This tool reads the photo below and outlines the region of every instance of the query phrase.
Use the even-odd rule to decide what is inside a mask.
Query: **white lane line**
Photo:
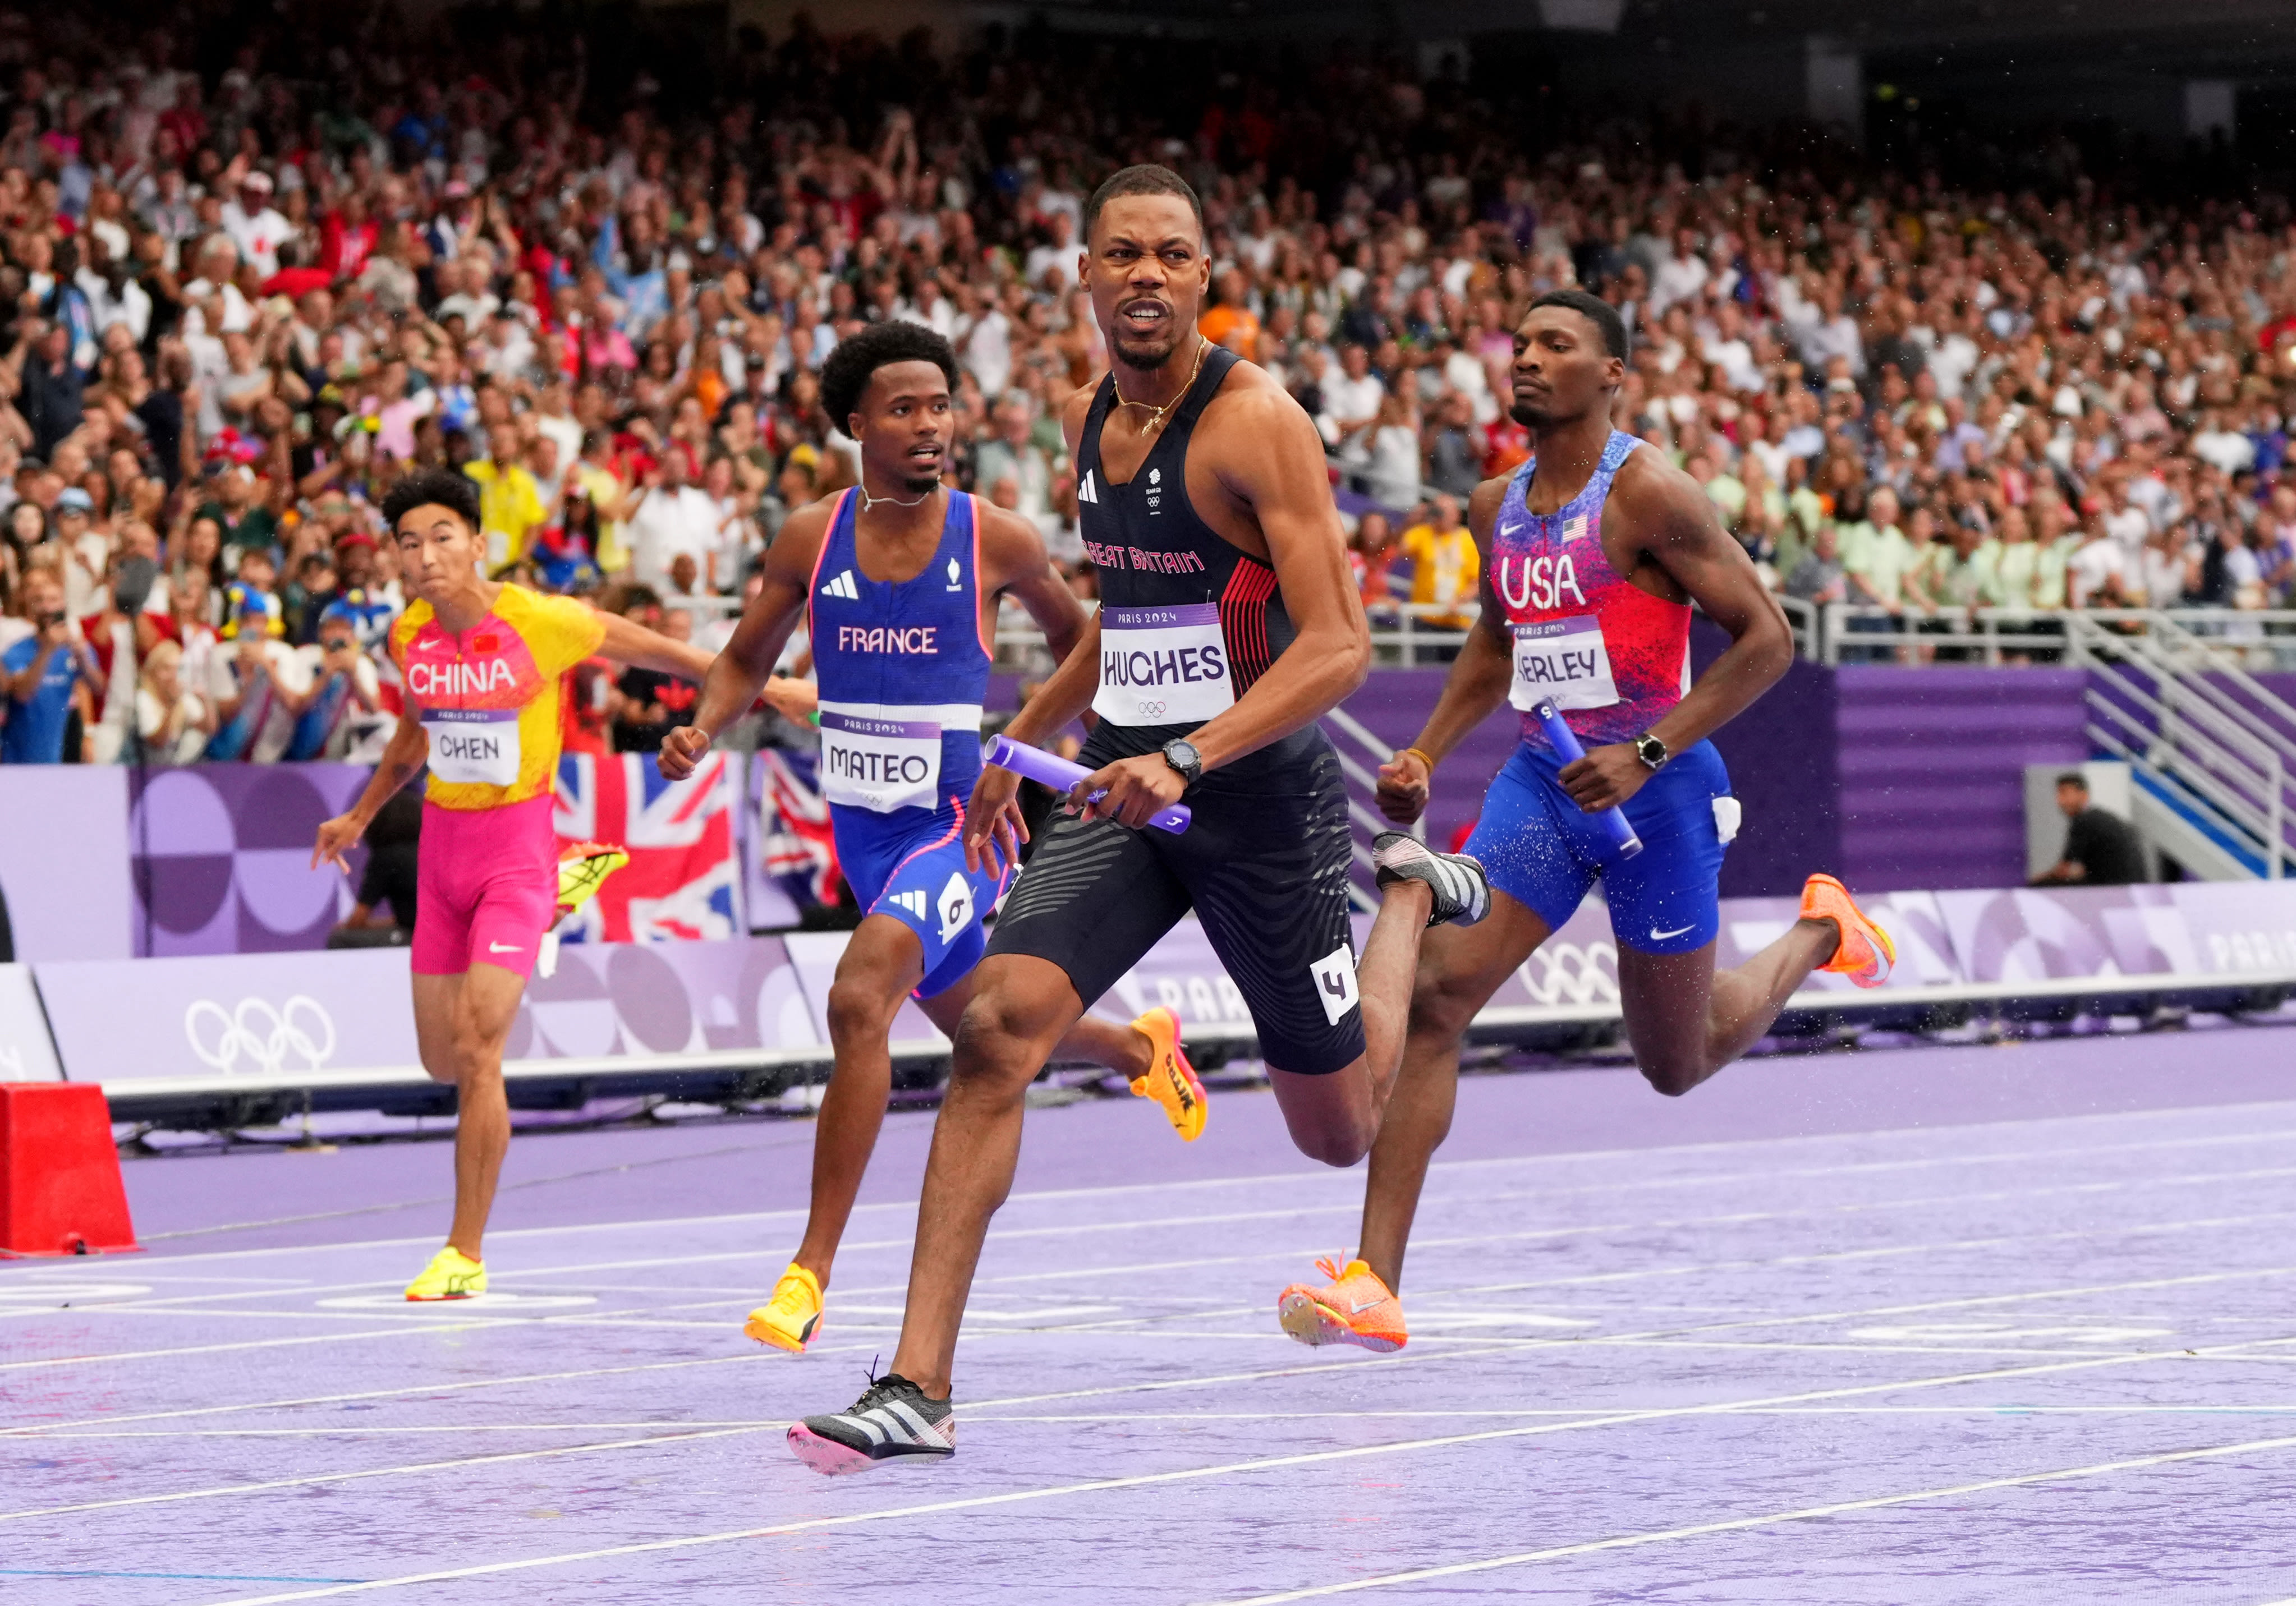
[[[785,1422],[655,1435],[643,1438],[460,1458],[413,1464],[324,1473],[258,1482],[0,1512],[0,1522],[273,1491],[281,1489],[472,1468],[612,1450],[628,1449],[741,1435],[788,1426]]]
[[[1733,1413],[1745,1409],[2038,1375],[2123,1363],[2124,1357],[2102,1357],[2087,1361],[1851,1387],[1748,1400],[1662,1409],[1299,1454],[961,1498],[706,1535],[681,1536],[540,1557],[529,1557],[222,1602],[218,1606],[278,1606],[293,1602],[774,1536],[880,1521],[988,1508],[1079,1495],[1180,1483],[1291,1467],[1327,1464],[1381,1455],[1551,1435],[1585,1429]],[[2183,1458],[2296,1444],[2292,1438],[2177,1454]],[[2066,1474],[2031,1474],[2027,1482]]]
[[[387,1329],[358,1332],[333,1332],[299,1337],[124,1352],[117,1352],[0,1363],[1,1372],[118,1362],[275,1348],[491,1328],[508,1324],[509,1319],[491,1321],[466,1321],[432,1324],[405,1323]],[[195,1315],[201,1314],[168,1312],[160,1314]]]
[[[1267,1606],[1358,1591],[1459,1577],[1511,1567],[1621,1550],[2055,1481],[2093,1478],[2228,1455],[2280,1450],[2296,1446],[2296,1437],[2210,1446],[1815,1506],[1564,1545],[1471,1561],[1408,1570],[1301,1589],[1207,1602],[1205,1606]],[[308,1597],[274,1596],[280,1601]]]
[[[2110,1111],[2069,1116],[2024,1118],[1950,1127],[1903,1127],[1632,1148],[1432,1162],[1431,1181],[1460,1171],[1505,1167],[1541,1167],[1631,1159],[1644,1163],[1654,1159],[1804,1145],[1925,1139],[1965,1141],[1969,1135],[2075,1123],[2159,1120],[2165,1116],[2237,1114],[2249,1111],[2287,1112],[2286,1101],[2159,1111]],[[1710,1175],[1718,1181],[1803,1179],[1888,1170],[2079,1158],[2089,1155],[2226,1144],[2281,1143],[2296,1136],[2296,1130],[2254,1130],[2155,1137],[2103,1144],[1984,1152],[1961,1147],[1934,1155],[1817,1167]],[[1004,1209],[1150,1192],[1160,1194],[1269,1184],[1353,1185],[1347,1172],[1317,1168],[1227,1178],[1204,1178],[1015,1193]],[[496,1241],[802,1219],[807,1210],[793,1207],[774,1210],[494,1230],[488,1236]],[[205,1252],[169,1258],[171,1264],[434,1244],[435,1235]],[[1704,1178],[1692,1176],[1626,1181],[1582,1190],[1609,1192],[1646,1186],[1696,1185]],[[912,1200],[857,1204],[856,1213],[916,1210],[919,1200]]]
[[[758,1421],[708,1421],[671,1423],[658,1422],[476,1423],[281,1429],[216,1429],[140,1431],[50,1430],[44,1439],[164,1441],[217,1438],[315,1438],[450,1434],[624,1431],[653,1433],[672,1425],[683,1430],[758,1429],[777,1424]],[[1368,1410],[982,1414],[968,1406],[966,1422],[1011,1424],[1118,1424],[1257,1422],[1344,1422],[1360,1420],[1481,1420],[1573,1419],[1607,1415],[1622,1406],[1564,1408]],[[1894,1405],[1748,1407],[1732,1413],[1755,1417],[2296,1415],[2296,1401],[2239,1405],[2110,1404],[2052,1405],[1975,1403],[1963,1405],[1899,1406]]]

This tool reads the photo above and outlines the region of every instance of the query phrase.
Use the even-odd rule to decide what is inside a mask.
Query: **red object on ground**
[[[101,1086],[91,1084],[0,1083],[0,1256],[59,1256],[137,1250],[106,1102]]]

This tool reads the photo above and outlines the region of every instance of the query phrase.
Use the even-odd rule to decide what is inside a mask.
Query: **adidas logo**
[[[1101,500],[1097,491],[1094,471],[1087,470],[1078,488],[1078,499],[1080,504],[1098,504]]]
[[[822,587],[820,594],[842,598],[848,600],[858,600],[857,586],[852,570],[849,569],[842,571]]]
[[[922,889],[890,894],[888,901],[921,921],[928,916],[928,896]]]

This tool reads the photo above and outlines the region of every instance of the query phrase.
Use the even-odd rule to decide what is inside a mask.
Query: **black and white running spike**
[[[1470,855],[1437,853],[1406,832],[1387,831],[1375,838],[1373,855],[1378,884],[1382,888],[1405,880],[1417,881],[1428,885],[1434,895],[1428,926],[1449,922],[1470,926],[1482,920],[1490,908],[1490,889],[1482,864]]]
[[[786,1438],[793,1453],[813,1471],[831,1477],[862,1471],[878,1463],[906,1457],[945,1459],[955,1454],[955,1423],[952,1400],[932,1400],[914,1383],[895,1373],[872,1378],[868,1389],[847,1413],[808,1417],[791,1428]]]

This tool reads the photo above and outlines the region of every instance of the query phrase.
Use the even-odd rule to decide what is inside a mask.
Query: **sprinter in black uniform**
[[[1039,743],[1093,708],[1099,716],[1070,815],[1048,831],[1004,905],[963,1018],[924,1184],[904,1325],[893,1367],[846,1413],[808,1419],[790,1430],[792,1449],[817,1471],[845,1472],[897,1457],[954,1453],[949,1376],[957,1330],[986,1229],[1014,1174],[1025,1092],[1069,1026],[1192,907],[1251,1011],[1276,1097],[1301,1151],[1343,1167],[1368,1151],[1399,1062],[1421,931],[1435,922],[1480,919],[1490,897],[1479,864],[1389,832],[1375,852],[1386,899],[1358,962],[1349,925],[1349,807],[1337,757],[1316,722],[1361,684],[1369,661],[1368,627],[1350,576],[1318,433],[1270,375],[1205,340],[1195,327],[1210,279],[1201,213],[1190,186],[1167,168],[1136,166],[1104,183],[1087,206],[1082,275],[1116,363],[1097,389],[1071,399],[1062,420],[1077,468],[1083,539],[1100,576],[1103,609],[1078,646],[1005,733]],[[964,826],[968,854],[1012,857],[1023,833],[1011,773],[989,768],[977,785]],[[1185,797],[1194,817],[1185,835],[1140,829],[1152,815]]]

